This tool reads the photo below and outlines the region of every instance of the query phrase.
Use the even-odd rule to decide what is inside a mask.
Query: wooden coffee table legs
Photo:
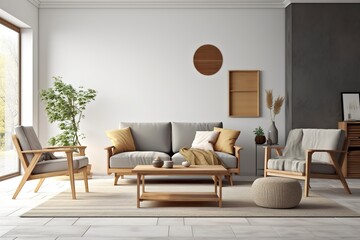
[[[219,207],[222,207],[222,176],[215,176],[213,177],[214,181],[215,194],[218,195],[219,199]]]
[[[164,192],[145,192],[145,174],[137,173],[137,208],[140,208],[140,202],[145,200],[160,201],[213,201],[218,202],[220,208],[222,206],[222,179],[223,175],[219,175],[213,176],[214,182],[214,192],[188,192],[184,193]],[[141,186],[141,192],[140,189],[140,184]]]

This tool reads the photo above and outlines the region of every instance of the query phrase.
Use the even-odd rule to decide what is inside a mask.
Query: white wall
[[[106,154],[103,148],[111,144],[103,131],[118,128],[119,121],[139,121],[143,122],[164,121],[223,121],[226,128],[238,129],[242,131],[237,144],[244,147],[241,158],[241,175],[254,175],[255,152],[253,129],[260,125],[267,129],[270,124],[269,116],[264,104],[261,105],[262,118],[229,118],[228,113],[228,70],[261,70],[261,103],[265,102],[263,89],[274,89],[275,95],[285,95],[285,14],[284,9],[151,9],[40,9],[40,72],[40,90],[51,86],[51,76],[62,76],[66,82],[98,90],[97,100],[87,106],[86,117],[81,127],[87,138],[81,143],[88,146],[87,151],[96,173],[106,173]],[[203,76],[196,71],[192,62],[193,54],[198,47],[207,43],[215,45],[222,51],[224,62],[220,71],[214,76]],[[49,125],[42,102],[39,110],[40,139],[44,144],[50,136],[57,134],[57,125]],[[280,143],[284,142],[285,120],[283,110],[276,120],[279,129]]]
[[[26,0],[0,0],[0,16],[6,20],[21,28],[21,73],[21,118],[23,125],[33,125],[36,131],[38,128],[38,8],[36,7]]]

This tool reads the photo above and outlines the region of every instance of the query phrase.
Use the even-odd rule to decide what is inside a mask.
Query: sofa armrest
[[[240,172],[240,152],[243,148],[240,146],[234,146],[235,156],[237,160],[237,167],[239,170]]]
[[[107,151],[107,169],[109,175],[110,173],[109,171],[110,167],[110,157],[113,156],[113,150],[116,148],[113,146],[110,146],[106,147],[103,149]]]
[[[103,149],[105,150],[109,150],[110,149],[111,150],[115,148],[115,146],[108,146]]]

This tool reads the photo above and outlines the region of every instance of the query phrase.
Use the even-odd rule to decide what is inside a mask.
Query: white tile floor
[[[38,194],[33,192],[37,181],[28,182],[16,200],[12,200],[11,197],[20,179],[15,178],[0,182],[0,239],[17,239],[58,240],[127,239],[131,240],[148,239],[179,239],[183,240],[192,239],[268,239],[287,239],[291,240],[314,239],[341,239],[345,240],[360,239],[360,218],[19,218],[21,214],[40,204],[56,194],[69,187],[68,181],[62,181],[58,179],[47,179]],[[339,182],[335,180],[312,180],[312,191],[332,199],[355,211],[360,213],[360,178],[347,180],[354,194],[349,195],[344,192]],[[245,180],[239,176],[237,180]],[[108,176],[95,176],[99,178]]]

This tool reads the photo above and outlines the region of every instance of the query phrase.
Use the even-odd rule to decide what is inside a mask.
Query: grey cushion
[[[43,149],[34,130],[32,126],[19,126],[15,128],[15,132],[20,144],[21,148],[23,151],[30,150],[39,150]],[[56,157],[51,153],[44,153],[41,157],[39,161],[39,162],[44,160],[51,159],[56,159]],[[34,154],[26,154],[25,157],[28,162],[30,162],[34,156]]]
[[[202,123],[182,122],[173,122],[171,123],[172,131],[172,150],[174,153],[179,152],[180,149],[184,147],[191,147],[193,141],[196,133],[196,131],[213,131],[214,127],[218,127],[222,128],[223,125],[222,122],[206,122]]]
[[[119,153],[110,157],[110,168],[133,168],[137,165],[151,165],[153,160],[158,156],[161,160],[165,161],[166,160],[170,160],[170,156],[167,154],[162,152],[150,151],[134,151],[130,152],[125,152]]]
[[[136,151],[155,151],[168,153],[171,152],[171,127],[170,122],[163,123],[157,122],[159,123],[148,123],[126,122],[120,122],[120,128],[124,128],[129,127],[131,128],[131,132],[135,143]]]
[[[224,167],[228,169],[229,168],[236,168],[237,166],[237,161],[236,157],[230,154],[221,152],[215,152],[216,155],[221,159],[225,166]],[[181,164],[186,159],[180,153],[176,153],[171,157],[174,162],[174,164]]]
[[[291,159],[283,158],[281,159],[269,159],[268,162],[268,169],[287,171],[294,172],[298,172],[305,173],[305,160],[297,159]],[[310,168],[310,172],[312,173],[333,174],[335,173],[335,168],[331,165],[326,163],[318,162],[312,162]]]
[[[33,171],[33,174],[48,173],[48,172],[63,171],[68,170],[68,163],[66,158],[57,158],[59,159],[48,160],[40,162],[37,164]],[[79,169],[88,165],[88,158],[85,156],[78,156],[73,158],[73,168],[75,169]]]

